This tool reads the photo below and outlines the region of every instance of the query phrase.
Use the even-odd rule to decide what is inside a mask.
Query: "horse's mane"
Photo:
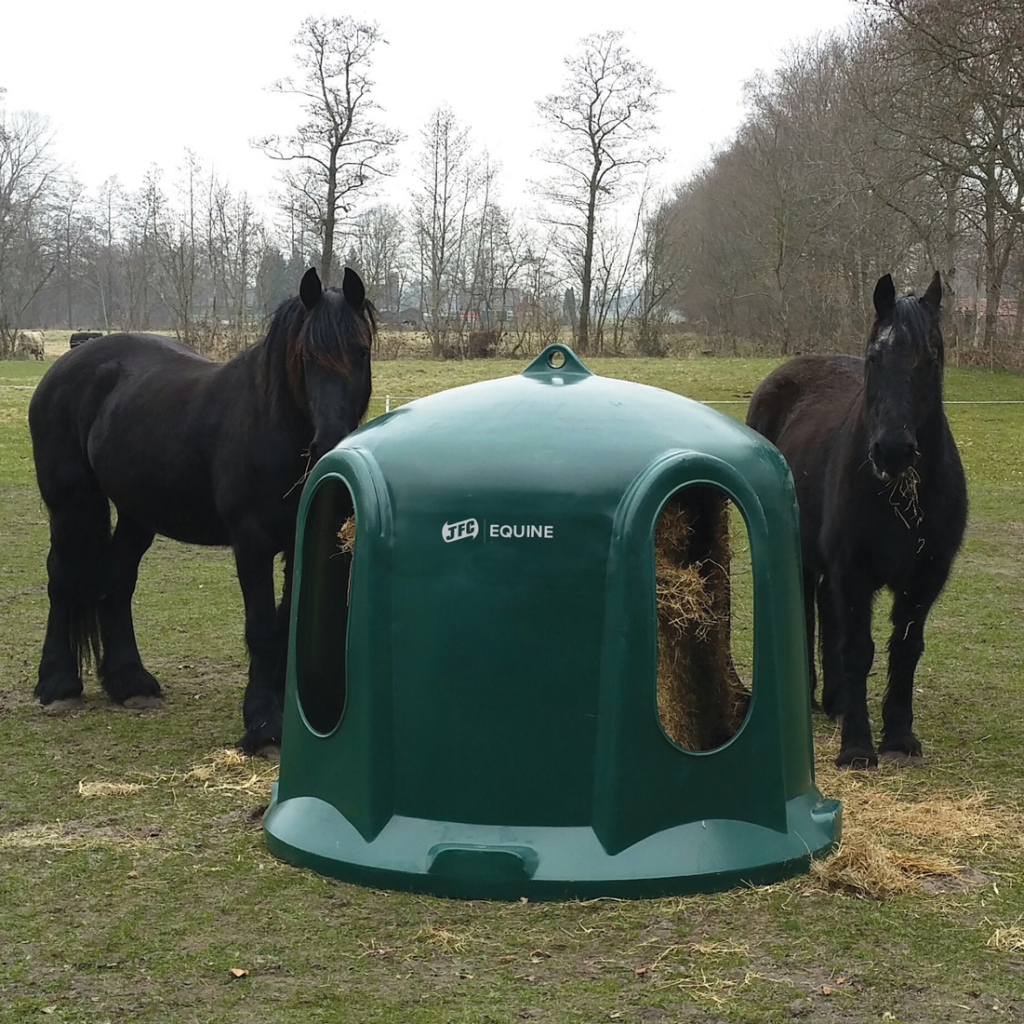
[[[911,339],[918,338],[922,339],[937,353],[940,367],[944,364],[944,345],[938,318],[930,316],[926,310],[923,302],[913,294],[908,294],[897,299],[888,319],[897,334]],[[876,320],[871,337],[873,341],[884,321]]]
[[[352,349],[357,344],[370,345],[377,328],[377,312],[369,300],[364,301],[362,311],[357,311],[343,298],[339,289],[331,288],[324,291],[324,297],[308,315],[300,298],[296,296],[283,301],[271,315],[265,337],[252,346],[261,390],[277,409],[287,394],[297,401],[301,390],[302,363],[309,360],[342,374],[349,372]],[[330,301],[329,296],[337,296],[338,301]]]

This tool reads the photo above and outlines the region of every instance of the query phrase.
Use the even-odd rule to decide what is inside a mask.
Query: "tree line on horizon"
[[[860,0],[859,14],[845,29],[796,44],[773,73],[756,75],[745,87],[745,119],[733,138],[667,195],[652,188],[650,171],[659,161],[657,112],[664,89],[653,70],[634,58],[618,31],[586,36],[566,59],[561,89],[536,103],[551,140],[541,154],[550,172],[530,187],[538,205],[528,219],[498,202],[500,174],[450,106],[437,108],[415,142],[416,184],[406,204],[376,203],[373,187],[394,170],[401,139],[373,100],[373,53],[384,40],[378,25],[349,18],[306,18],[293,42],[297,74],[271,86],[300,99],[303,114],[293,134],[252,140],[282,167],[273,215],[227,185],[190,150],[171,183],[154,167],[134,191],[111,178],[99,190],[86,190],[57,164],[44,117],[5,109],[0,89],[0,356],[11,353],[15,329],[27,326],[140,330],[169,328],[202,352],[254,339],[266,314],[295,290],[304,267],[315,264],[329,284],[344,263],[358,269],[386,323],[413,323],[428,333],[434,356],[467,355],[467,335],[486,330],[513,351],[534,349],[568,327],[580,352],[664,354],[674,330],[696,333],[707,351],[857,351],[866,330],[874,281],[888,271],[905,290],[922,287],[935,268],[943,274],[949,335],[962,358],[1017,365],[1024,335],[1024,267],[1019,244],[1024,212],[1024,70],[1024,11],[1016,0]]]

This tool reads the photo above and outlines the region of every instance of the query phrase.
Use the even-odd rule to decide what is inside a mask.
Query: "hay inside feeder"
[[[735,734],[746,716],[751,694],[736,671],[732,649],[732,600],[730,574],[731,559],[728,496],[711,486],[692,486],[677,491],[662,508],[654,537],[658,632],[657,703],[661,724],[672,741],[689,750],[708,750],[718,748]]]
[[[347,554],[352,554],[354,551],[355,535],[355,517],[351,516],[343,522],[337,534],[338,546],[338,551]]]

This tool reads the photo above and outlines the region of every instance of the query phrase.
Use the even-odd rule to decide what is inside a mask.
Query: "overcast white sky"
[[[266,198],[281,167],[248,146],[251,136],[293,128],[297,118],[291,101],[266,91],[271,81],[294,72],[291,41],[306,14],[348,15],[376,20],[389,44],[379,49],[373,73],[384,120],[408,136],[397,155],[407,170],[415,164],[420,131],[434,108],[445,102],[500,165],[499,198],[512,207],[525,205],[525,179],[543,175],[543,166],[531,156],[546,140],[534,103],[560,87],[564,60],[584,34],[621,28],[634,55],[653,68],[671,94],[663,98],[659,144],[669,156],[660,173],[665,184],[683,180],[732,134],[742,118],[742,84],[759,69],[771,69],[789,44],[846,24],[858,9],[853,0],[634,0],[515,0],[499,3],[392,0],[326,7],[256,0],[248,4],[218,0],[165,0],[159,3],[8,0],[0,17],[0,82],[9,110],[33,110],[50,118],[56,153],[91,188],[116,173],[125,187],[137,188],[148,165],[159,164],[169,185],[189,146],[236,189]],[[393,199],[408,191],[408,177],[391,188]]]

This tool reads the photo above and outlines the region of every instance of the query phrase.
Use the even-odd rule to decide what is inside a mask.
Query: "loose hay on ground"
[[[79,795],[85,798],[97,798],[130,795],[137,793],[145,788],[143,784],[139,783],[94,781],[90,782],[80,781],[78,789]]]
[[[1018,813],[990,805],[985,794],[980,793],[964,798],[957,798],[941,793],[920,801],[903,801],[886,792],[868,792],[847,795],[844,799],[856,815],[860,826],[871,831],[887,831],[930,842],[937,842],[950,849],[973,845],[976,840],[1012,838],[1020,834],[1024,819]]]
[[[995,840],[1019,842],[1024,834],[1024,817],[1018,809],[993,804],[988,794],[979,791],[961,798],[939,790],[923,799],[909,799],[880,786],[888,777],[900,780],[905,769],[896,768],[860,773],[835,768],[827,756],[819,759],[816,768],[817,785],[823,792],[842,801],[844,806],[844,833],[849,834],[851,828],[872,834],[889,833],[918,848],[938,844],[948,852],[974,848],[980,841]]]
[[[888,848],[868,835],[856,833],[852,836],[845,836],[838,850],[827,859],[813,862],[811,869],[812,876],[828,890],[848,892],[854,895],[877,899],[886,899],[920,888],[921,879],[927,877],[959,877],[962,866],[944,857],[930,857],[899,852]]]
[[[885,770],[865,774],[836,769],[827,755],[817,765],[817,782],[822,791],[841,800],[844,808],[844,835],[839,849],[830,857],[812,864],[812,876],[827,889],[881,899],[920,889],[926,879],[949,879],[969,886],[978,876],[963,861],[985,843],[1011,842],[1019,844],[1024,833],[1024,817],[1017,810],[993,805],[984,792],[958,797],[939,791],[921,800],[907,799],[879,786],[887,778]],[[898,777],[900,769],[893,769],[891,774]]]
[[[1000,952],[1017,953],[1024,953],[1024,929],[1019,923],[1005,928],[997,928],[987,941],[986,947]]]
[[[457,933],[441,926],[422,927],[416,934],[416,941],[439,949],[446,953],[460,952],[464,950],[469,939],[467,935]]]
[[[41,849],[59,851],[77,850],[91,848],[112,847],[135,850],[151,844],[153,836],[141,836],[124,829],[110,826],[99,826],[80,821],[59,823],[28,825],[0,832],[0,850],[11,849]]]
[[[278,773],[278,765],[272,762],[263,763],[230,748],[211,753],[208,757],[185,772],[154,777],[154,782],[169,784],[185,784],[216,792],[232,791],[249,793],[269,798],[270,789]]]
[[[78,793],[85,798],[105,797],[135,794],[149,787],[160,786],[184,786],[214,792],[241,792],[267,798],[279,767],[273,762],[264,763],[229,748],[213,752],[201,761],[185,771],[176,771],[165,774],[140,774],[144,782],[112,781],[83,781],[79,783]]]

